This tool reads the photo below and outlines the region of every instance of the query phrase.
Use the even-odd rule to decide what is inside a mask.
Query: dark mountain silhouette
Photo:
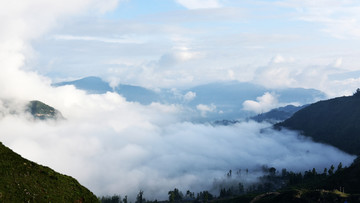
[[[0,202],[99,202],[96,196],[86,188],[81,185],[72,177],[60,174],[47,167],[39,165],[23,158],[2,144],[0,142]]]
[[[340,97],[324,101],[320,101],[298,111],[290,118],[282,122],[275,125],[276,129],[283,127],[299,131],[306,136],[312,137],[314,141],[320,142],[332,145],[348,153],[359,155],[360,153],[360,94],[359,91],[352,96]]]

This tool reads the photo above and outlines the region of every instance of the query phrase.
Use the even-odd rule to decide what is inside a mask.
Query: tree
[[[281,175],[282,173],[282,177],[286,177],[287,173],[287,172],[286,168],[283,168],[282,171]]]
[[[144,203],[145,201],[145,199],[143,197],[143,192],[144,191],[140,190],[137,196],[135,203]]]
[[[356,92],[352,95],[354,96],[358,96],[356,97],[360,96],[360,88],[357,88]]]
[[[328,171],[329,175],[333,175],[334,174],[334,170],[335,168],[332,164],[330,168]]]
[[[327,169],[328,168],[324,168],[323,176],[324,174],[326,176],[328,172]]]
[[[270,169],[269,167],[269,171],[268,169],[270,176],[275,176],[276,172],[276,168],[272,167]]]
[[[172,202],[177,202],[182,200],[183,196],[182,192],[180,192],[176,187],[173,191],[169,191],[168,193],[169,197],[169,201]]]
[[[337,168],[337,171],[341,170],[343,167],[342,166],[342,162],[340,162]]]
[[[245,191],[244,186],[240,181],[238,185],[239,187],[239,194],[244,194]]]
[[[186,198],[193,199],[195,198],[194,192],[192,192],[189,190],[187,190],[186,194]]]
[[[229,170],[228,174],[227,172],[227,177],[230,178],[231,178],[232,174],[232,170]]]
[[[212,194],[207,191],[204,191],[197,194],[197,199],[202,201],[202,202],[206,203],[214,198]]]

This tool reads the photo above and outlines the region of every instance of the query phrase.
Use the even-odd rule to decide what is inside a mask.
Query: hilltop
[[[64,118],[61,113],[61,112],[54,108],[40,101],[34,100],[35,101],[31,101],[27,104],[26,109],[25,111],[31,113],[32,116],[36,119],[44,120],[49,119],[62,119]]]

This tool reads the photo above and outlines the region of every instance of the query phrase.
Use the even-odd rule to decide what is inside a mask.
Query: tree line
[[[172,203],[183,202],[208,202],[217,199],[224,199],[247,194],[273,192],[282,188],[295,187],[304,187],[308,188],[315,187],[322,181],[323,181],[344,169],[341,161],[336,168],[333,164],[329,168],[325,168],[320,172],[314,169],[302,172],[297,172],[289,171],[285,168],[280,171],[273,167],[263,166],[261,170],[264,175],[258,177],[258,182],[251,184],[247,184],[240,181],[230,185],[221,187],[217,194],[217,196],[206,190],[196,193],[188,190],[184,193],[177,188],[168,191],[168,199],[160,201],[156,200],[149,201],[144,198],[144,191],[140,190],[136,197],[135,203],[147,203],[168,202]],[[123,198],[119,195],[115,195],[111,196],[104,196],[98,198],[101,203],[129,203],[127,195]],[[230,181],[241,175],[241,170],[237,170],[235,174],[230,169],[225,175],[226,179]],[[339,187],[332,189],[345,190],[340,185]],[[248,169],[245,170],[246,176],[250,173]]]

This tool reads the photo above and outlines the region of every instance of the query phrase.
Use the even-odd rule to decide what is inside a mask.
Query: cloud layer
[[[167,191],[176,187],[185,191],[189,189],[193,191],[210,190],[214,179],[221,179],[228,170],[248,169],[255,170],[263,165],[274,166],[280,170],[284,168],[299,171],[315,168],[321,171],[332,164],[336,165],[340,162],[347,166],[355,158],[332,147],[319,144],[298,135],[294,132],[280,132],[272,130],[269,125],[252,122],[241,123],[234,126],[215,126],[203,124],[193,124],[179,120],[176,107],[163,106],[155,104],[147,106],[125,102],[119,95],[109,93],[105,95],[86,97],[87,102],[69,107],[73,113],[65,115],[68,120],[57,123],[51,122],[34,122],[18,116],[7,116],[0,120],[0,131],[2,142],[26,158],[51,167],[63,173],[73,176],[98,195],[104,195],[118,193],[134,197],[139,190],[144,190],[147,198],[167,199]],[[85,104],[89,101],[95,105]]]

